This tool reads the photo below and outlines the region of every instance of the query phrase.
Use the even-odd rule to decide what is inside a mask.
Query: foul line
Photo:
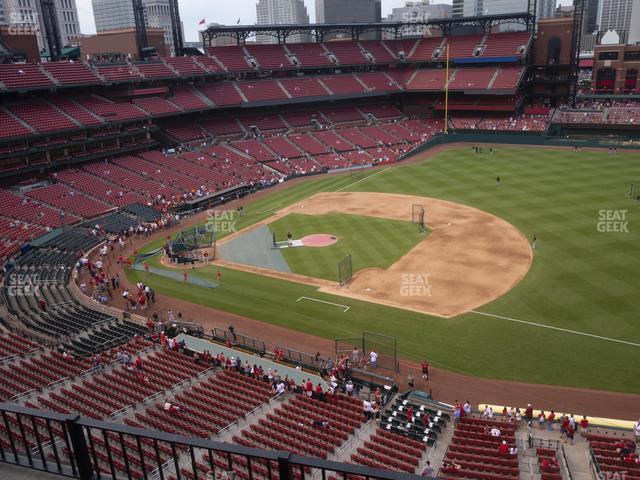
[[[338,192],[342,191],[361,182],[369,179],[377,175],[386,171],[392,167],[387,167],[371,175],[365,177],[352,183],[345,186],[335,191]]]
[[[272,207],[269,208],[262,211],[259,211],[255,213],[260,214],[268,212],[271,210],[275,209],[281,206],[281,204],[279,203],[274,203]]]
[[[640,344],[623,340],[591,334],[587,333],[553,326],[526,321],[498,315],[481,312],[473,310],[469,313],[474,313],[479,315],[491,317],[509,321],[533,326],[555,330],[578,335],[585,336],[602,340],[614,342],[637,347],[640,347]]]
[[[303,296],[302,296],[295,302],[299,302],[299,301],[304,299],[305,300],[313,301],[317,302],[331,305],[339,307],[344,308],[344,309],[343,313],[347,312],[350,308],[349,306],[339,304],[326,301],[309,297]]]

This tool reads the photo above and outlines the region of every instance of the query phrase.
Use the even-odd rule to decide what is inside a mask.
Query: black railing
[[[302,480],[313,475],[322,480],[347,480],[351,475],[364,479],[397,480],[416,480],[424,477],[302,456],[283,451],[263,450],[246,446],[188,437],[81,417],[33,409],[14,404],[0,403],[2,426],[0,430],[0,462],[85,480],[102,479],[142,479],[157,478],[164,480],[172,477],[178,480],[217,478],[216,473],[232,472],[243,480],[252,480],[257,475],[268,480]]]
[[[280,346],[276,346],[274,350],[279,350],[282,354],[282,361],[290,364],[296,366],[300,365],[308,370],[319,372],[322,362],[328,362],[329,359],[322,358],[318,355],[314,355],[296,350],[288,347]]]
[[[266,353],[266,346],[264,341],[238,333],[234,331],[225,330],[217,328],[212,329],[212,338],[223,343],[229,343],[233,346],[243,348],[254,353],[256,353],[262,356]]]

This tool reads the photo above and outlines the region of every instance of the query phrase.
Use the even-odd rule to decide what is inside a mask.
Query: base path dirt
[[[358,192],[323,192],[305,199],[281,210],[259,224],[267,224],[292,213],[315,215],[338,213],[377,217],[405,221],[411,221],[412,205],[419,204],[425,208],[425,222],[432,231],[428,236],[387,269],[373,268],[356,272],[352,281],[345,287],[334,282],[325,282],[320,290],[327,293],[448,318],[468,312],[494,300],[509,291],[523,278],[531,266],[532,251],[528,241],[514,226],[503,220],[480,210],[457,203],[426,197],[384,193]],[[318,286],[318,281],[310,281],[308,277],[282,272],[274,273],[251,267],[250,271]],[[244,234],[242,230],[222,240],[221,244]],[[222,261],[226,266],[239,267]]]

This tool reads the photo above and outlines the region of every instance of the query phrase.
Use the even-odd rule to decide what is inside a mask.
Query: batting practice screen
[[[418,204],[412,204],[412,218],[411,223],[418,225],[421,232],[425,232],[425,225],[424,221],[425,211],[423,206]]]
[[[346,285],[352,278],[352,264],[351,255],[349,254],[342,259],[338,263],[338,280],[341,286]]]

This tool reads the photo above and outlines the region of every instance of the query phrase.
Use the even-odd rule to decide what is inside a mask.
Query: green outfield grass
[[[391,192],[428,196],[467,204],[496,215],[515,225],[528,239],[535,233],[538,239],[532,269],[515,288],[497,300],[478,309],[482,312],[557,328],[553,329],[470,313],[447,320],[319,293],[312,287],[225,269],[221,287],[213,291],[133,271],[130,278],[148,280],[158,292],[328,338],[354,335],[366,329],[397,336],[400,355],[417,361],[426,356],[434,365],[477,376],[640,393],[640,375],[636,374],[640,359],[640,202],[625,198],[630,183],[640,181],[640,153],[610,155],[604,150],[598,153],[550,150],[524,147],[496,147],[493,153],[476,154],[470,149],[452,149],[421,163],[368,172],[366,179],[357,183],[347,175],[317,177],[246,205],[247,214],[237,226],[241,227],[263,219],[271,213],[260,213],[278,203],[280,208],[320,191],[337,190]],[[601,232],[603,221],[617,222],[625,209],[628,232]],[[345,315],[326,304],[295,301],[303,295],[352,306]],[[213,266],[193,273],[213,276]],[[617,343],[596,336],[630,342]],[[495,178],[499,175],[503,184],[496,186]]]
[[[288,232],[295,233],[293,238],[301,238],[307,235],[322,233],[335,235],[339,239],[335,245],[319,248],[286,248],[281,251],[292,272],[318,278],[338,281],[337,263],[347,255],[352,255],[352,269],[354,273],[366,268],[387,268],[405,254],[419,242],[425,238],[425,234],[419,232],[418,226],[409,222],[372,217],[344,214],[333,213],[322,215],[289,214],[269,224],[270,230],[275,233],[277,239],[285,239]]]

